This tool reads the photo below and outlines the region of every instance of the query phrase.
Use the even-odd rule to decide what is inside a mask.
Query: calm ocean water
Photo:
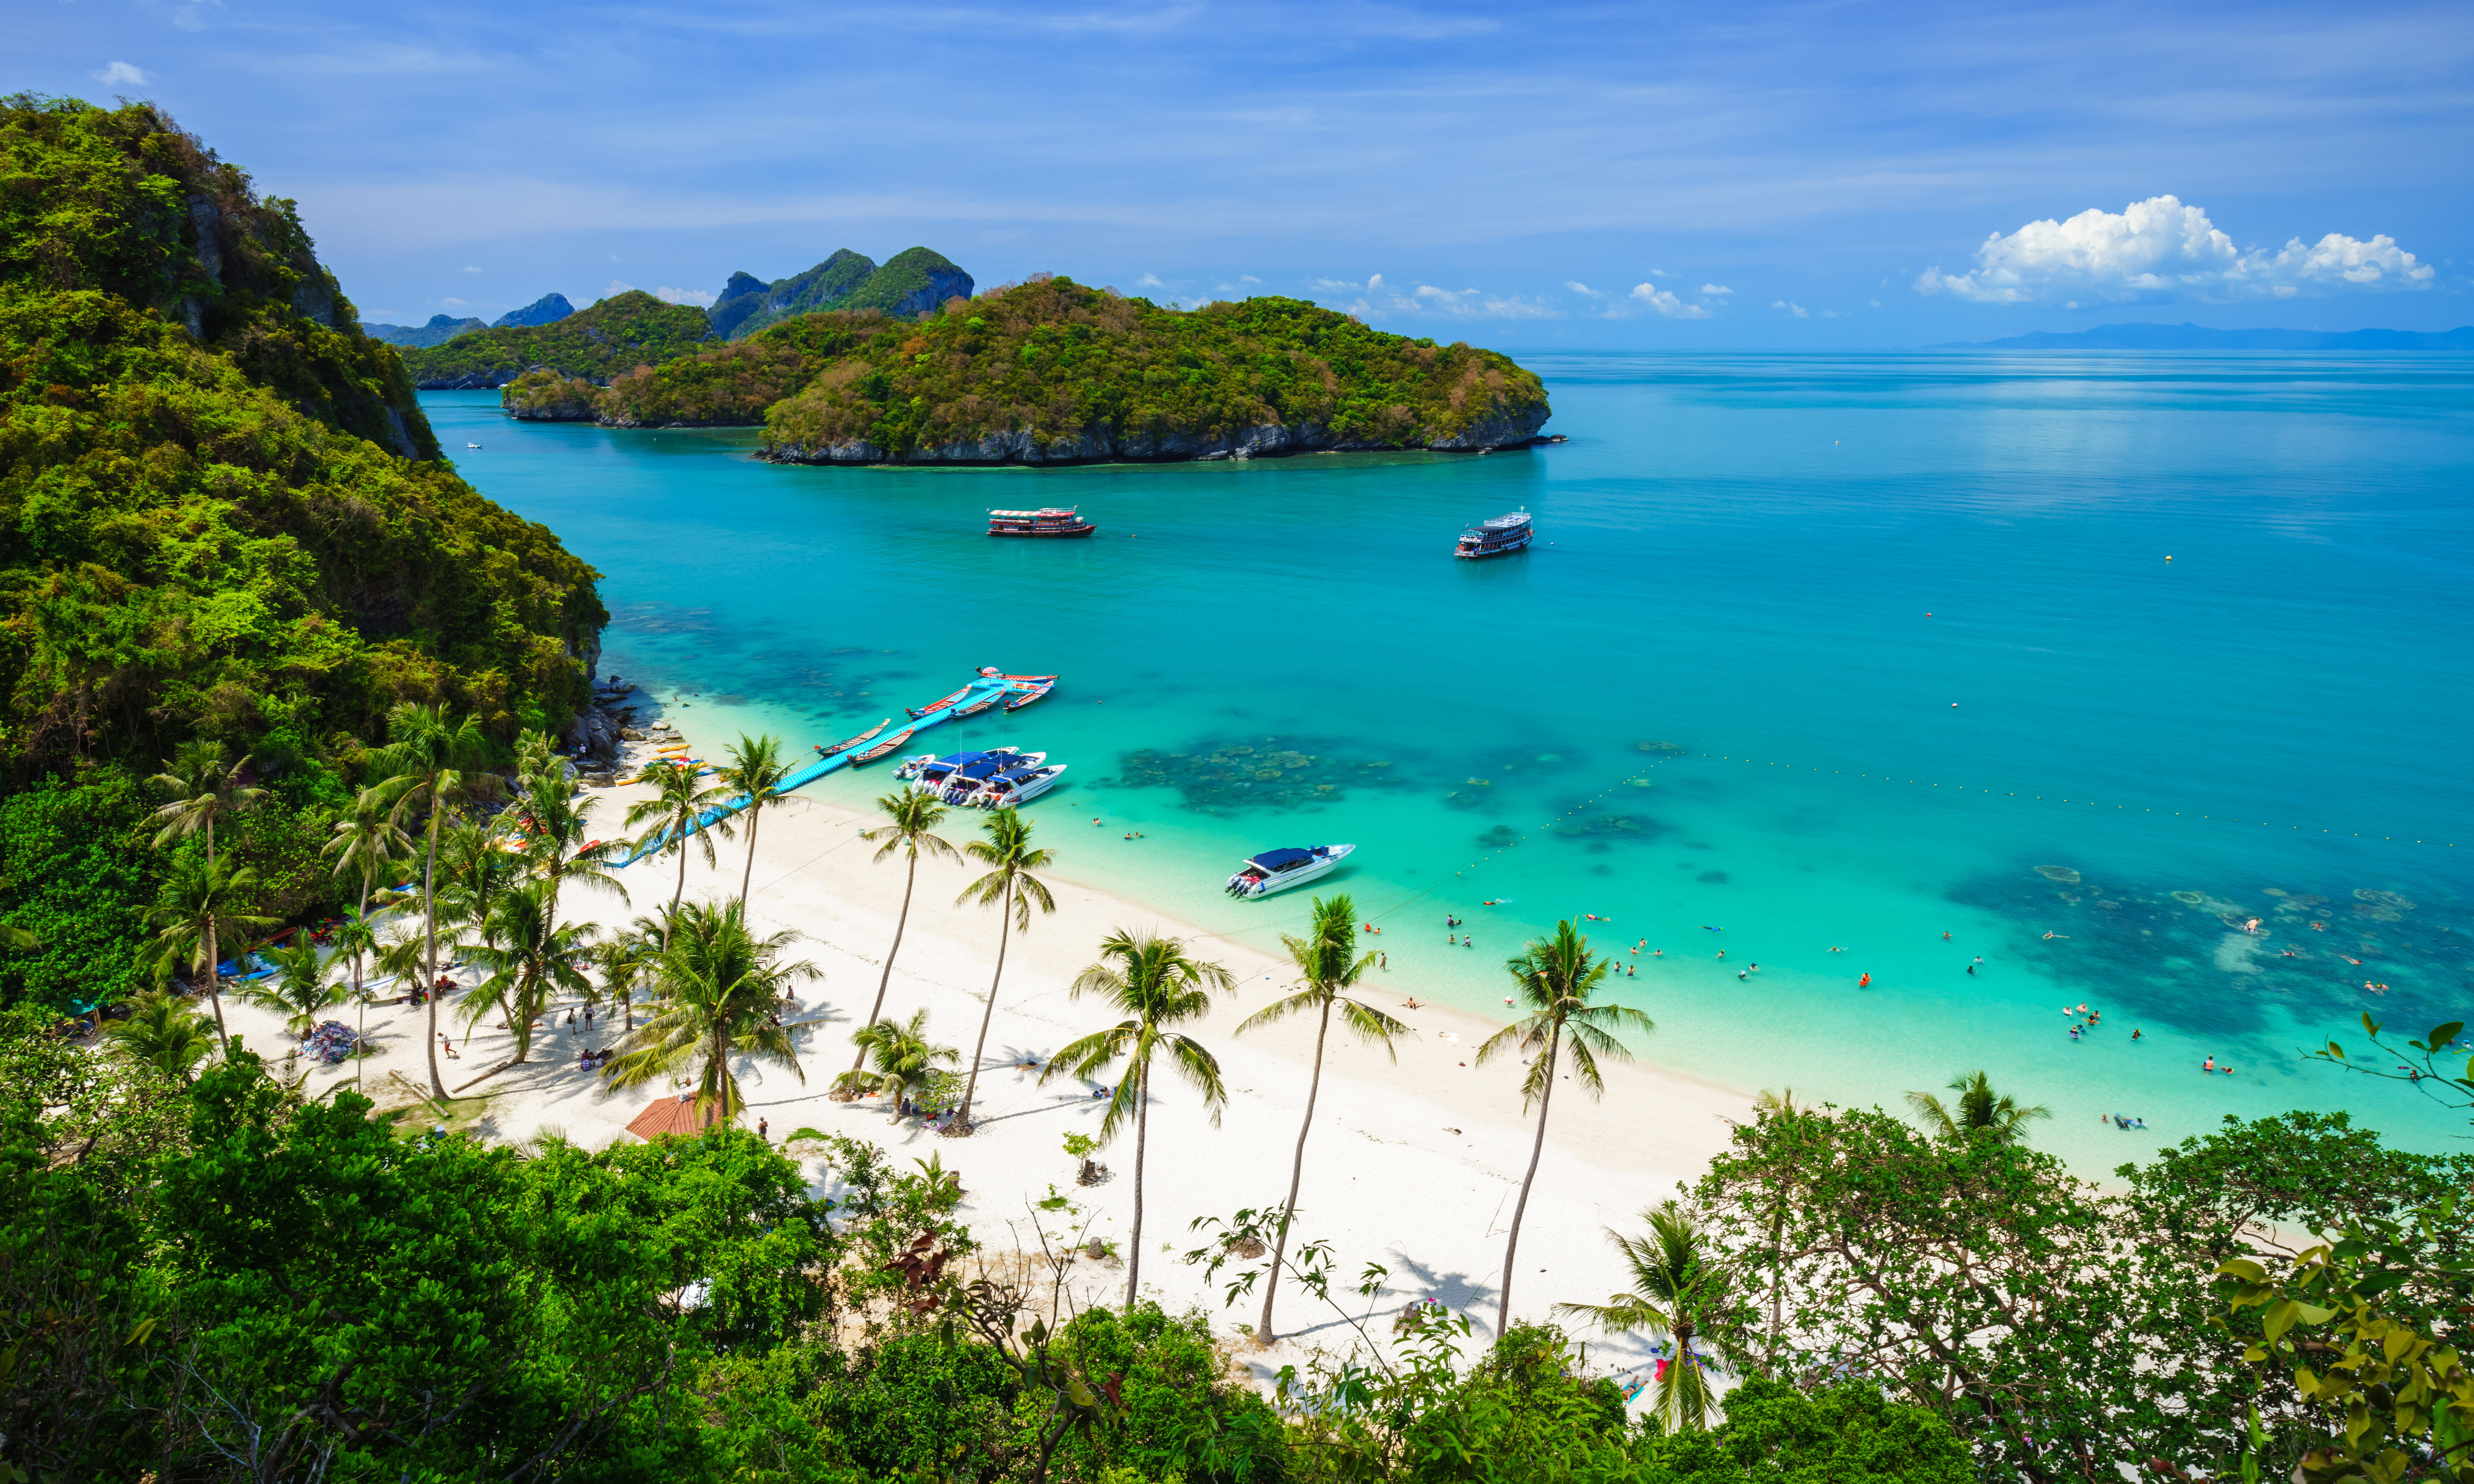
[[[1347,841],[1360,849],[1341,874],[1390,957],[1389,988],[1500,1012],[1504,958],[1559,916],[1597,914],[1591,940],[1638,969],[1613,992],[1658,1020],[1643,1056],[1725,1085],[1884,1106],[1977,1066],[2056,1115],[2036,1137],[2093,1173],[2235,1114],[2342,1107],[2408,1147],[2452,1147],[2469,1128],[2410,1089],[2299,1063],[2297,1052],[2377,1014],[2412,1034],[2474,1009],[2474,802],[2463,782],[2474,634],[2474,360],[2427,356],[1540,355],[1565,446],[1485,457],[1404,455],[1043,471],[776,468],[751,459],[751,432],[631,432],[507,422],[487,393],[424,397],[465,475],[598,566],[614,615],[604,666],[683,705],[682,724],[772,729],[805,751],[953,689],[982,663],[1065,678],[1036,708],[928,733],[937,751],[1012,741],[1072,764],[1064,787],[1031,806],[1060,869],[1260,946],[1299,923],[1305,894],[1237,905],[1219,891],[1238,857],[1266,847]],[[1449,557],[1462,523],[1521,506],[1538,514],[1540,543],[1526,556],[1472,564]],[[1078,504],[1102,529],[1087,542],[990,540],[984,508]],[[882,766],[816,787],[857,804],[890,783]],[[2101,1027],[2074,1042],[2064,1007],[2100,1009]],[[1445,946],[1444,916],[1463,918],[1474,946]]]

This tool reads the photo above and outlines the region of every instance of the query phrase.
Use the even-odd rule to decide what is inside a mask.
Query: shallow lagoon
[[[1567,445],[1494,456],[1369,456],[1043,471],[777,468],[750,459],[750,432],[633,432],[506,422],[488,393],[424,396],[465,474],[595,564],[614,616],[603,665],[684,705],[683,726],[777,729],[804,751],[950,690],[981,663],[1065,677],[1036,708],[929,732],[936,748],[1012,741],[1073,764],[1064,788],[1031,806],[1063,871],[1260,945],[1298,925],[1302,897],[1238,905],[1218,891],[1238,856],[1268,846],[1346,840],[1361,847],[1344,874],[1400,992],[1500,1010],[1501,960],[1558,916],[1597,913],[1592,938],[1639,969],[1614,992],[1659,1020],[1644,1056],[1726,1085],[1886,1105],[1976,1065],[2057,1115],[2037,1137],[2094,1173],[2234,1113],[2346,1107],[2403,1144],[2439,1148],[2469,1130],[2410,1090],[2299,1064],[2296,1049],[2354,1030],[2365,1008],[2416,1033],[2474,1002],[2474,802],[2462,783],[2474,635],[2474,362],[2459,356],[1540,355]],[[1078,503],[1102,530],[1088,541],[992,541],[983,509]],[[1449,558],[1461,522],[1518,506],[1540,515],[1533,552],[1481,564]],[[881,767],[818,786],[859,803],[886,784]],[[2102,1028],[2073,1042],[2064,1005],[2103,1010]],[[2144,1115],[2148,1135],[2117,1132],[2107,1112]],[[1475,946],[1444,946],[1447,912]]]

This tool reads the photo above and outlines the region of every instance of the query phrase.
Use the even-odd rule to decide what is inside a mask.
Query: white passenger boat
[[[1355,849],[1353,845],[1342,844],[1309,848],[1289,848],[1268,850],[1249,859],[1238,873],[1230,877],[1225,888],[1228,894],[1245,900],[1290,889],[1326,874]]]
[[[1053,788],[1069,764],[1048,764],[1022,766],[998,774],[959,800],[962,803],[990,808],[1010,807],[1037,797]]]

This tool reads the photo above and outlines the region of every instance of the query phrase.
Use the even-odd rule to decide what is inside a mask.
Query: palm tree
[[[482,1077],[526,1063],[531,1046],[533,1022],[548,1009],[558,992],[579,993],[590,985],[584,973],[589,943],[599,931],[591,923],[556,924],[551,898],[554,884],[537,879],[504,892],[494,904],[480,939],[464,946],[465,955],[488,975],[464,1004],[467,1029],[495,1004],[504,1016],[517,1043],[513,1057]]]
[[[229,1055],[230,1040],[220,1002],[218,943],[223,928],[260,929],[275,925],[277,919],[245,913],[242,908],[259,890],[259,880],[255,871],[190,857],[177,861],[157,906],[147,916],[145,924],[157,930],[158,974],[176,973],[184,967],[195,972],[211,996],[218,1038]]]
[[[637,991],[653,969],[660,956],[662,941],[667,936],[667,916],[661,920],[640,914],[630,925],[594,946],[591,960],[602,978],[603,990],[622,1006],[625,1032],[633,1033]]]
[[[1535,1102],[1539,1116],[1532,1153],[1511,1225],[1498,1306],[1498,1331],[1508,1330],[1519,1230],[1540,1157],[1553,1086],[1567,1039],[1575,1074],[1594,1099],[1603,1095],[1603,1082],[1595,1061],[1600,1056],[1630,1061],[1631,1052],[1610,1033],[1614,1026],[1649,1033],[1655,1026],[1643,1013],[1624,1007],[1588,1004],[1589,996],[1611,972],[1612,964],[1593,955],[1570,920],[1564,920],[1552,940],[1532,940],[1522,955],[1506,963],[1531,1014],[1495,1034],[1481,1045],[1476,1060],[1480,1065],[1504,1051],[1538,1052],[1522,1086],[1524,1109]]]
[[[440,836],[449,810],[470,801],[494,796],[499,787],[497,777],[483,770],[487,759],[486,736],[471,716],[451,721],[441,707],[405,703],[394,707],[389,716],[390,744],[371,755],[375,774],[383,780],[372,791],[398,825],[420,810],[427,813],[424,887],[425,960],[423,986],[427,993],[427,1065],[434,1096],[443,1101],[447,1095],[438,1068],[437,996],[433,990],[438,976],[436,871]]]
[[[182,745],[149,782],[176,797],[155,812],[163,825],[153,843],[159,849],[195,832],[204,834],[209,864],[216,859],[214,828],[218,816],[250,806],[265,795],[265,789],[241,784],[240,778],[253,761],[247,754],[232,762],[221,741],[199,740]]]
[[[357,913],[366,918],[370,897],[379,873],[390,872],[410,853],[411,840],[395,821],[374,790],[359,793],[350,813],[335,823],[333,834],[322,852],[334,859],[334,874],[357,873],[360,879]]]
[[[551,883],[550,911],[555,916],[559,895],[569,881],[613,892],[624,902],[630,898],[610,869],[623,847],[619,842],[587,842],[596,801],[573,790],[556,757],[548,754],[546,740],[539,733],[526,733],[526,740],[539,740],[541,755],[551,765],[523,771],[520,818],[527,827],[521,844],[525,858],[535,873]]]
[[[129,1018],[105,1025],[103,1034],[121,1051],[135,1061],[184,1084],[192,1080],[197,1065],[214,1053],[214,1034],[210,1023],[176,996],[157,991],[135,998]]]
[[[362,912],[358,912],[338,925],[332,936],[336,953],[351,963],[351,997],[357,1009],[356,1048],[366,1042],[366,1010],[371,998],[364,986],[363,969],[369,958],[379,947],[375,923]],[[355,1055],[355,1091],[360,1089],[363,1057]]]
[[[749,930],[738,901],[686,905],[672,916],[670,940],[657,963],[656,1001],[645,1023],[623,1040],[624,1050],[603,1073],[613,1086],[634,1086],[700,1063],[696,1106],[708,1124],[734,1119],[745,1104],[731,1063],[740,1053],[788,1068],[804,1083],[793,1035],[777,1021],[778,1003],[790,980],[817,974],[812,963],[784,961],[782,955],[798,935],[786,931],[760,938]]]
[[[1556,1311],[1590,1318],[1611,1334],[1644,1330],[1673,1340],[1675,1352],[1658,1382],[1655,1411],[1668,1432],[1707,1428],[1717,1404],[1695,1344],[1703,1340],[1720,1362],[1739,1370],[1748,1363],[1740,1345],[1741,1312],[1725,1265],[1693,1213],[1671,1198],[1641,1212],[1649,1231],[1637,1237],[1607,1230],[1633,1274],[1633,1290],[1613,1295],[1606,1304],[1556,1304]]]
[[[1984,1070],[1955,1075],[1946,1087],[1958,1094],[1956,1111],[1947,1107],[1934,1093],[1909,1090],[1905,1099],[1930,1137],[1953,1143],[1978,1139],[2001,1145],[2025,1142],[2027,1121],[2051,1116],[2046,1106],[2023,1107],[2007,1094],[1996,1094]]]
[[[1753,1100],[1757,1120],[1775,1120],[1792,1137],[1772,1160],[1768,1177],[1773,1195],[1768,1257],[1772,1270],[1768,1340],[1770,1363],[1774,1369],[1779,1346],[1783,1343],[1783,1295],[1786,1262],[1783,1241],[1792,1171],[1811,1156],[1810,1139],[1826,1124],[1815,1121],[1813,1111],[1798,1102],[1790,1088],[1778,1090],[1762,1089]]]
[[[446,826],[439,842],[437,881],[437,917],[442,925],[476,928],[486,927],[500,898],[524,871],[521,859],[498,847],[497,832],[489,821],[462,816]]]
[[[718,860],[713,842],[716,836],[728,837],[732,830],[727,819],[716,819],[700,829],[696,824],[706,811],[728,799],[728,789],[700,782],[700,766],[691,762],[667,761],[647,769],[642,778],[656,787],[655,797],[635,803],[626,814],[623,826],[631,830],[649,822],[652,826],[638,843],[638,849],[657,848],[657,854],[679,853],[679,879],[670,905],[673,916],[683,896],[691,845],[699,846],[708,868]]]
[[[1256,1339],[1262,1345],[1273,1340],[1273,1311],[1281,1262],[1301,1182],[1303,1155],[1317,1102],[1325,1043],[1335,1009],[1344,1026],[1362,1040],[1379,1044],[1396,1061],[1393,1039],[1410,1031],[1410,1026],[1347,994],[1377,960],[1372,951],[1358,955],[1356,907],[1346,894],[1314,901],[1311,933],[1304,939],[1282,935],[1304,986],[1296,993],[1274,1002],[1237,1025],[1238,1035],[1297,1014],[1313,1013],[1319,1021],[1309,1091],[1293,1160],[1292,1184],[1278,1223]]]
[[[933,1045],[927,1039],[928,1011],[921,1009],[906,1023],[888,1019],[878,1021],[854,1033],[854,1040],[860,1044],[863,1060],[874,1057],[874,1070],[854,1069],[837,1078],[837,1088],[848,1096],[874,1095],[892,1099],[892,1120],[900,1121],[903,1100],[926,1091],[933,1083],[938,1063],[951,1064],[959,1058],[956,1048]]]
[[[859,832],[861,839],[883,842],[873,858],[881,862],[900,850],[906,855],[908,871],[905,893],[893,943],[883,968],[879,987],[866,1025],[874,1025],[881,1015],[893,965],[903,938],[915,879],[917,862],[923,852],[950,859],[959,859],[952,846],[931,832],[948,811],[933,795],[903,788],[880,797],[875,803],[888,815],[888,824]],[[863,1047],[852,1069],[857,1070],[867,1053]]]
[[[762,810],[783,797],[779,786],[793,774],[792,766],[782,754],[782,740],[774,735],[750,736],[742,733],[737,744],[727,750],[727,762],[716,774],[722,784],[746,800],[743,812],[747,822],[747,852],[740,899],[743,905],[748,896],[756,851],[758,823]]]
[[[318,946],[303,932],[290,948],[267,948],[262,955],[276,969],[274,977],[263,985],[246,985],[239,993],[248,1003],[284,1017],[286,1030],[297,1039],[307,1037],[324,1012],[345,1001],[348,991],[332,977],[330,963],[321,957]]]
[[[980,1034],[975,1046],[956,1129],[966,1134],[971,1130],[971,1110],[1011,932],[1028,931],[1034,903],[1043,913],[1053,913],[1056,906],[1049,887],[1030,873],[1047,868],[1052,862],[1050,851],[1029,846],[1033,823],[1016,808],[992,809],[983,825],[984,839],[968,842],[963,849],[970,857],[993,869],[958,895],[956,905],[968,901],[1000,906],[1000,945]]]
[[[1102,1143],[1112,1139],[1129,1116],[1135,1125],[1136,1146],[1133,1179],[1133,1217],[1128,1251],[1128,1305],[1138,1296],[1149,1088],[1155,1056],[1164,1051],[1171,1067],[1201,1091],[1216,1127],[1226,1093],[1217,1060],[1202,1044],[1169,1028],[1208,1014],[1211,990],[1233,992],[1234,978],[1224,966],[1189,956],[1182,941],[1119,930],[1101,945],[1101,960],[1082,970],[1071,988],[1075,999],[1090,993],[1105,998],[1128,1017],[1118,1024],[1075,1041],[1058,1051],[1041,1076],[1042,1084],[1058,1075],[1088,1077],[1123,1058],[1127,1073],[1116,1086],[1099,1131]]]

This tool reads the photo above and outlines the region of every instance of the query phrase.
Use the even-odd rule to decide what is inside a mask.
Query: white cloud
[[[1340,280],[1327,277],[1317,277],[1309,281],[1309,287],[1320,292],[1332,293],[1360,290],[1364,285],[1352,280]]]
[[[612,297],[634,291],[634,285],[613,277],[604,297]]]
[[[1679,319],[1705,319],[1710,317],[1710,311],[1705,306],[1687,303],[1669,291],[1661,290],[1644,281],[1632,289],[1630,296],[1664,317]]]
[[[457,298],[449,297],[442,299],[442,304],[449,309],[460,310],[470,307],[469,301]]]
[[[1253,275],[1248,275],[1240,276],[1239,282],[1253,284],[1260,284],[1263,280]]]
[[[1366,285],[1367,294],[1370,295],[1384,291],[1383,276],[1380,273],[1371,274]]]
[[[716,299],[714,291],[684,289],[663,286],[654,291],[657,298],[673,304],[692,304],[709,308]]]
[[[1135,281],[1137,287],[1163,288],[1167,286],[1154,274],[1147,273]]]
[[[1785,300],[1773,301],[1771,307],[1789,311],[1796,318],[1802,319],[1810,318],[1810,311],[1805,307]]]
[[[1731,287],[1710,283],[1705,283],[1699,292],[1704,296],[1716,297],[1722,297],[1732,295],[1733,291]]]
[[[125,85],[143,86],[151,82],[149,75],[137,67],[125,61],[115,60],[90,74],[100,83],[108,86]]]
[[[467,265],[461,272],[468,274],[478,274],[483,271],[479,267]]]
[[[1649,275],[1655,277],[1663,277],[1672,275],[1666,272],[1653,267],[1646,270]]]
[[[1958,275],[1928,267],[1914,284],[1925,295],[1942,292],[1978,302],[2027,303],[2064,299],[2115,302],[2185,298],[2215,300],[2294,297],[2306,290],[2428,288],[2437,272],[2381,233],[2366,241],[2332,231],[2311,246],[2294,236],[2281,251],[2241,250],[2200,209],[2167,194],[2131,203],[2120,214],[2091,208],[2064,221],[2032,221],[2011,234],[1993,233],[1977,251],[1977,268]]]
[[[1565,283],[1566,289],[1585,298],[1595,299],[1605,298],[1604,293],[1590,288],[1585,284],[1576,280],[1570,280]]]

